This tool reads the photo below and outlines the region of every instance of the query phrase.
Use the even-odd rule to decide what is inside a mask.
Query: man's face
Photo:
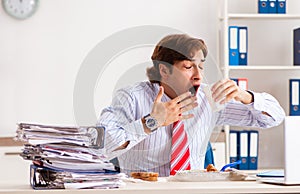
[[[191,92],[191,88],[193,89],[192,94],[196,90],[197,90],[201,83],[203,78],[203,67],[205,59],[202,51],[201,50],[197,52],[192,61],[188,61],[188,60],[178,62],[173,65],[173,72],[169,75],[167,80],[166,81],[167,85],[174,91],[177,96],[186,92],[190,90]]]

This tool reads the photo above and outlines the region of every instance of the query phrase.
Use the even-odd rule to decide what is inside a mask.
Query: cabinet
[[[258,92],[267,92],[273,95],[280,103],[288,116],[289,112],[289,84],[288,80],[292,78],[300,78],[300,66],[293,66],[293,29],[300,27],[300,0],[287,0],[287,14],[258,14],[257,11],[258,0],[218,0],[219,11],[218,22],[219,35],[218,46],[218,63],[222,72],[224,77],[247,77],[249,89]],[[283,167],[283,123],[280,126],[269,129],[259,130],[259,153],[258,168],[278,168]],[[248,26],[248,66],[228,66],[229,59],[228,42],[228,26],[232,25],[243,26]],[[226,135],[228,138],[229,126],[224,126]],[[227,144],[226,155],[226,160],[228,163],[228,146]]]

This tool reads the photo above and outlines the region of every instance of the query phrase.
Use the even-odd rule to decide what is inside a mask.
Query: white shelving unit
[[[248,81],[249,89],[258,92],[267,92],[276,97],[284,109],[287,115],[289,114],[289,90],[288,80],[291,78],[300,78],[300,66],[293,66],[293,29],[300,27],[300,0],[291,0],[287,1],[287,14],[257,14],[257,0],[226,0],[218,0],[219,11],[218,22],[219,23],[218,63],[223,74],[223,77],[247,77]],[[274,168],[283,167],[283,125],[270,129],[260,130],[259,158],[258,165],[259,168]],[[232,25],[243,26],[248,26],[248,66],[229,66],[228,33],[228,27]],[[228,137],[230,126],[224,126],[226,139],[226,162],[229,162],[229,141]]]
[[[228,14],[227,18],[230,19],[260,19],[258,20],[265,19],[276,19],[276,20],[280,19],[284,20],[289,19],[299,19],[300,17],[300,15],[294,14],[249,14],[237,13],[235,14]]]
[[[300,66],[229,66],[229,70],[300,70]]]

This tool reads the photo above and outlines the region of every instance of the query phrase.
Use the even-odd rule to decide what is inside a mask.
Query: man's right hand
[[[184,113],[198,106],[197,100],[196,96],[194,96],[189,92],[184,93],[177,97],[167,102],[162,102],[161,100],[164,93],[164,88],[161,86],[158,94],[155,100],[152,108],[152,112],[149,114],[153,117],[158,121],[159,127],[169,125],[179,120],[183,120],[191,118],[195,115],[192,114],[187,114],[185,115]]]

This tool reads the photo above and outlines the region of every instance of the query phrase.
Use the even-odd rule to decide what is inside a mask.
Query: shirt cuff
[[[251,94],[253,99],[252,98],[252,102],[248,104],[243,104],[251,111],[253,111],[255,109],[255,105],[254,105],[256,101],[256,94],[254,92],[250,91],[247,90],[247,92]]]
[[[254,111],[252,110],[261,111],[266,111],[264,104],[264,102],[265,98],[262,95],[264,94],[260,93],[256,93],[252,91],[247,91],[252,95],[253,99],[253,102],[249,104],[246,104],[246,106],[247,106],[249,110]]]
[[[124,128],[126,135],[126,141],[130,141],[130,142],[129,146],[131,147],[139,142],[148,136],[148,135],[149,134],[145,133],[141,119],[140,119],[125,126]]]
[[[249,110],[254,111],[252,110],[261,111],[267,111],[267,109],[266,109],[264,101],[265,99],[263,95],[265,94],[261,93],[257,93],[252,91],[248,91],[251,95],[252,93],[253,101],[253,102],[249,104],[247,104]]]
[[[263,111],[267,111],[266,110],[264,106],[265,103],[264,102],[265,99],[262,95],[264,94],[260,93],[250,92],[253,94],[254,98],[253,106],[255,110]]]

